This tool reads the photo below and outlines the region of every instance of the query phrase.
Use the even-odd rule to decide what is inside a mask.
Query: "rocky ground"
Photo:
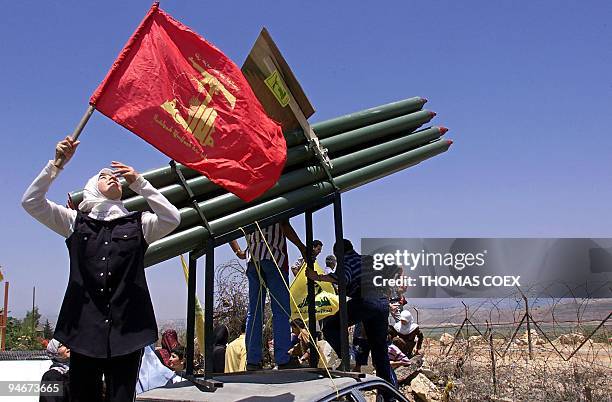
[[[495,361],[495,387],[493,381],[493,374],[490,343],[479,337],[472,337],[468,340],[458,339],[447,356],[447,351],[453,339],[451,335],[445,334],[438,339],[426,339],[424,350],[424,366],[416,372],[397,370],[397,377],[404,380],[401,389],[408,399],[414,401],[612,401],[612,344],[587,342],[571,359],[567,358],[585,338],[582,334],[568,334],[552,341],[552,345],[532,332],[532,359],[529,358],[527,334],[523,333],[511,344],[506,353],[507,342],[502,339],[493,339],[493,346]]]

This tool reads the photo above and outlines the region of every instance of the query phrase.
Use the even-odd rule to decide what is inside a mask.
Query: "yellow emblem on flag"
[[[204,311],[196,294],[195,322],[196,336],[198,340],[198,345],[200,349],[200,353],[204,355],[205,341],[205,328]],[[188,267],[186,262],[182,254],[180,257],[184,275],[186,283],[188,282]]]
[[[315,301],[316,319],[320,320],[324,318],[335,314],[339,308],[339,299],[332,284],[328,282],[315,282]],[[301,318],[300,313],[306,320],[308,317],[307,284],[307,279],[305,274],[306,264],[303,264],[290,287],[290,292],[298,306],[292,303],[291,310],[291,319]],[[324,274],[324,271],[315,261],[314,268],[319,274]]]
[[[201,77],[192,76],[191,80],[197,85],[198,95],[194,96],[190,99],[187,119],[184,118],[177,107],[178,100],[176,99],[165,101],[160,107],[167,113],[185,130],[194,135],[194,136],[202,146],[214,147],[214,142],[212,135],[214,132],[214,124],[217,117],[217,111],[208,104],[212,101],[213,94],[221,93],[233,111],[236,101],[236,97],[226,89],[226,87],[215,77],[207,71],[193,58],[189,56],[189,60],[194,68],[201,73]],[[203,100],[199,95],[203,94]]]

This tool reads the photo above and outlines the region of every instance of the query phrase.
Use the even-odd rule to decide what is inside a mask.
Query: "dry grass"
[[[450,394],[450,400],[465,401],[478,401],[504,398],[515,401],[612,401],[612,357],[610,344],[588,343],[567,362],[549,345],[539,345],[533,347],[533,360],[529,359],[528,345],[513,345],[502,359],[496,352],[495,358],[496,390],[493,385],[491,350],[487,343],[471,345],[461,339],[454,347],[450,354],[446,356],[447,349],[432,341],[425,349],[427,363],[436,376],[433,381],[442,388],[451,381],[454,386]],[[559,350],[567,357],[574,348],[559,346]],[[497,352],[502,353],[505,348],[504,343],[498,342],[494,347]]]

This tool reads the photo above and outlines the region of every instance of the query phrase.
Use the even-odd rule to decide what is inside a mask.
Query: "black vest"
[[[142,232],[141,213],[135,213],[110,221],[99,221],[78,212],[74,226],[74,232],[66,241],[70,258],[70,272],[69,281],[60,312],[54,336],[58,340],[76,352],[90,357],[103,358],[119,356],[128,354],[156,341],[158,332],[144,271],[144,256],[147,246]]]

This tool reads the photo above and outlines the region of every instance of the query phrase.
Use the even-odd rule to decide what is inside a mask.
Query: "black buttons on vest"
[[[90,357],[103,358],[125,355],[133,352],[157,340],[157,327],[144,272],[144,255],[147,246],[142,233],[142,225],[139,212],[110,221],[101,221],[90,218],[78,211],[73,235],[66,240],[70,255],[70,278],[56,327],[55,338],[77,352]]]

